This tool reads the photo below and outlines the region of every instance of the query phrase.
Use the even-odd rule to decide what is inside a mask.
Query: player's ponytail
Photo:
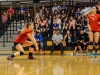
[[[22,31],[26,30],[32,23],[33,25],[33,22],[28,22],[27,24],[26,22],[22,30]]]

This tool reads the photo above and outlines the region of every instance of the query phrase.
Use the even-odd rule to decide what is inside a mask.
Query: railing
[[[10,21],[8,21],[6,28],[4,28],[2,29],[3,33],[3,40],[0,41],[3,43],[3,47],[5,47],[5,43],[7,42],[11,42],[9,40],[9,38],[13,38],[12,37],[15,32],[16,30],[17,32],[17,25],[18,25],[17,21],[18,13],[17,15],[18,11],[17,12],[18,9],[20,4],[21,3],[17,1],[13,1],[12,3],[15,10],[14,16],[13,17],[12,22]],[[4,5],[3,7],[2,2],[0,2],[0,14],[1,15],[2,15],[2,10],[6,10],[5,11],[9,8],[4,8]],[[74,0],[65,1],[70,4],[67,5],[71,6],[75,5],[73,4],[74,2]],[[53,2],[55,1],[51,0],[50,1],[50,7],[54,6],[53,5]],[[88,4],[93,5],[94,3],[94,1],[92,0],[90,0],[90,3]],[[30,8],[34,9],[34,3],[32,4],[31,2],[32,6],[30,6],[27,8],[32,7]],[[56,2],[61,4],[62,1],[64,1],[64,0],[60,1],[56,0]],[[2,26],[2,23],[1,16],[0,15],[0,26],[1,24]],[[26,1],[25,6],[28,6]],[[7,30],[8,26],[10,30],[9,31]],[[10,6],[6,4],[6,7],[8,7]],[[35,13],[33,12],[32,12],[33,14]],[[33,15],[32,15],[33,17],[35,16]],[[11,32],[10,33],[10,34],[7,33]],[[5,33],[6,31],[6,35]],[[7,3],[7,2],[6,1],[6,3]],[[1,32],[0,31],[0,33],[1,33]]]

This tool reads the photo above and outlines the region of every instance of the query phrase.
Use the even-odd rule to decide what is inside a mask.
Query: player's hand
[[[89,26],[89,31],[91,31],[91,28]]]

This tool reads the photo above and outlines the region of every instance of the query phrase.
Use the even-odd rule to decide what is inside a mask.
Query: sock
[[[32,56],[34,54],[30,52],[29,51],[29,56]]]
[[[12,55],[11,54],[11,58],[14,58],[16,56]]]
[[[95,52],[96,54],[98,50],[96,48]]]

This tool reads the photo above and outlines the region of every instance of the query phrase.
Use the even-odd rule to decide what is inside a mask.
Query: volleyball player
[[[33,53],[32,53],[34,49],[38,50],[38,46],[34,37],[33,36],[33,30],[34,26],[32,22],[28,22],[24,27],[18,36],[15,38],[14,43],[15,48],[19,51],[17,52],[12,55],[7,57],[8,60],[12,60],[14,57],[24,55],[24,51],[23,47],[25,47],[29,46],[29,54],[28,59],[36,59],[33,57]],[[31,41],[27,41],[28,37]]]
[[[99,46],[99,30],[100,30],[99,26],[98,21],[100,17],[100,15],[95,12],[97,11],[95,6],[93,6],[91,10],[91,14],[89,14],[87,18],[89,30],[89,39],[90,43],[89,47],[90,53],[90,57],[94,56],[93,55],[92,51],[93,49],[93,41],[95,44],[95,50],[94,57],[97,57],[97,53]]]

